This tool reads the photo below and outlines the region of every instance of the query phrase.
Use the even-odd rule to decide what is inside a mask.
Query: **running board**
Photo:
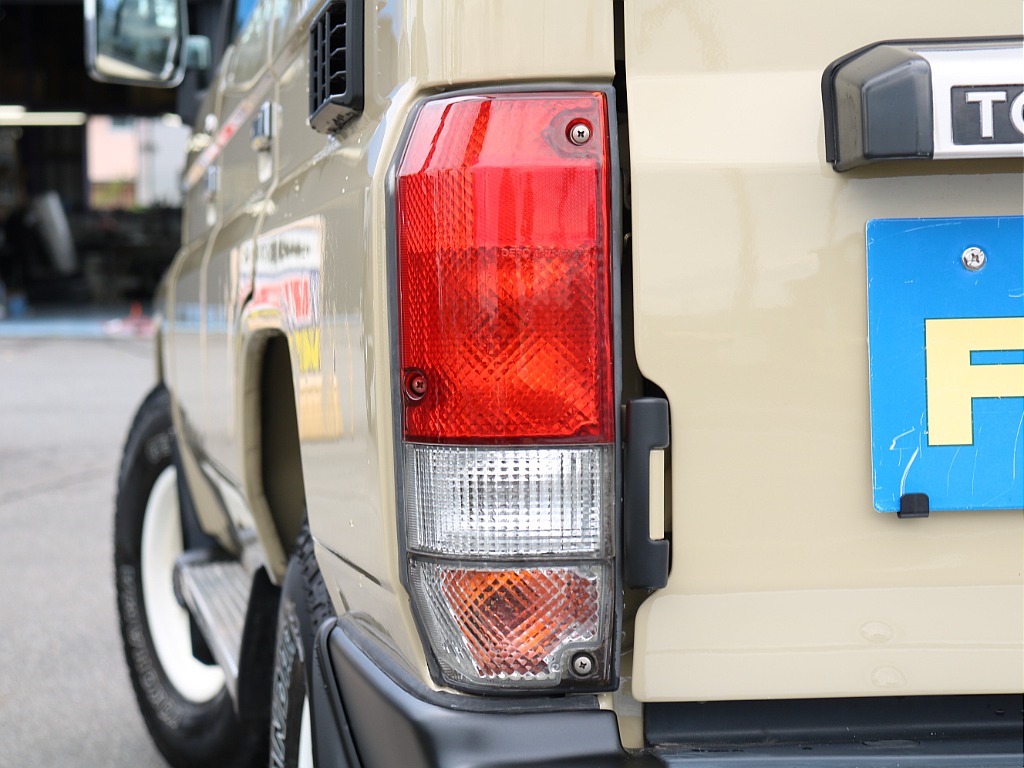
[[[224,672],[229,694],[237,702],[240,653],[252,581],[252,577],[244,567],[236,561],[217,557],[205,552],[192,551],[181,556],[175,564],[175,593],[194,619],[215,661]]]

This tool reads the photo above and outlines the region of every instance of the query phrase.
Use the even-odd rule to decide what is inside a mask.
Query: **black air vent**
[[[310,124],[315,130],[326,133],[337,131],[361,112],[363,107],[363,10],[361,0],[345,2],[339,0],[328,4],[315,21],[310,33]]]

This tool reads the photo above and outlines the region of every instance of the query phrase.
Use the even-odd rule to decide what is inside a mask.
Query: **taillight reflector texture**
[[[524,94],[465,97],[429,102],[420,112],[397,174],[400,354],[403,377],[422,376],[422,390],[408,393],[403,425],[407,439],[433,442],[536,441],[607,442],[613,441],[611,318],[607,136],[603,94]],[[571,125],[587,124],[592,138],[581,147],[567,138]]]

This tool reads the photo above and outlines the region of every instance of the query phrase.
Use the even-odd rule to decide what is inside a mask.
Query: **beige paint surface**
[[[921,2],[827,3],[812,2],[752,3],[736,0],[639,1],[626,6],[637,358],[644,374],[668,392],[672,418],[672,570],[668,587],[648,599],[637,618],[633,691],[641,701],[1017,691],[1024,689],[1024,515],[1019,511],[933,514],[928,520],[901,520],[872,510],[864,226],[868,219],[1024,214],[1024,185],[1019,161],[897,163],[837,175],[825,161],[820,76],[832,59],[883,39],[1021,34],[1022,6],[1014,0],[970,6]]]

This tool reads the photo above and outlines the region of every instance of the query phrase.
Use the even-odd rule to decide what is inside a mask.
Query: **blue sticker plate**
[[[1024,216],[1008,217],[870,220],[866,227],[873,490],[874,506],[880,512],[898,512],[903,494],[928,494],[930,510],[1018,509],[1024,506]]]

